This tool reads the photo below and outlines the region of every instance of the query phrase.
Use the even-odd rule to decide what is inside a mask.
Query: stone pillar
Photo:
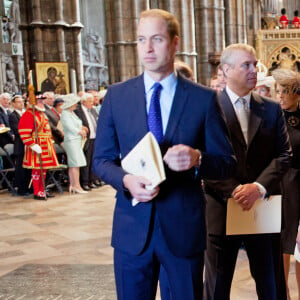
[[[133,34],[134,40],[136,40],[137,34],[137,28],[140,15],[141,12],[145,10],[150,8],[149,5],[148,1],[133,1],[133,15],[134,23]],[[143,71],[143,67],[140,62],[138,56],[137,52],[137,48],[135,46],[134,50],[136,54],[135,55],[135,66],[136,74],[141,74]]]
[[[278,6],[280,5],[278,0],[263,0],[263,11],[265,15],[270,14],[280,14],[280,9],[282,9]]]
[[[44,55],[43,38],[43,33],[40,27],[35,27],[34,30],[34,36],[36,44],[36,61],[40,62],[44,61]]]
[[[56,7],[56,23],[58,22],[63,21],[63,1],[61,0],[57,0],[55,1]]]
[[[208,85],[211,75],[215,68],[219,57],[225,45],[224,18],[224,10],[223,1],[215,0],[197,0],[195,3],[195,16],[197,44],[196,44],[198,56],[198,68],[197,70],[199,75],[198,81]]]
[[[236,29],[235,25],[236,15],[235,16],[236,8],[236,0],[226,0],[224,1],[226,9],[225,14],[225,25],[226,41],[226,45],[229,45],[237,42],[236,37]]]
[[[116,80],[115,55],[114,34],[113,19],[113,8],[112,10],[113,3],[110,1],[105,1],[105,12],[106,18],[107,38],[106,46],[107,48],[108,68],[110,82],[115,82]]]
[[[261,27],[261,22],[260,5],[258,1],[254,0],[252,3],[253,19],[252,17],[253,27],[253,31],[255,35],[257,32]]]
[[[133,0],[125,1],[119,0],[117,1],[106,1],[106,6],[107,26],[108,30],[107,37],[107,41],[109,64],[109,73],[111,82],[123,81],[136,75],[137,71],[141,70],[138,61],[136,47],[136,27],[138,18],[141,10],[147,9],[147,1],[141,1],[137,3]]]
[[[62,62],[66,61],[66,57],[65,40],[65,33],[63,27],[59,27],[57,30],[57,45],[58,49],[59,61],[63,61]]]
[[[34,0],[34,2],[32,8],[33,14],[33,18],[32,23],[34,24],[38,24],[36,23],[40,24],[42,23],[41,18],[41,13],[40,0]]]
[[[225,13],[224,1],[222,0],[214,0],[214,29],[215,45],[215,49],[214,49],[216,53],[221,53],[225,47],[225,37],[224,24],[225,20],[224,11]]]
[[[75,68],[77,72],[77,83],[78,89],[79,91],[84,90],[84,80],[83,63],[82,46],[81,31],[83,26],[80,21],[80,11],[79,0],[73,0],[73,9],[74,23],[70,26],[73,30],[73,38],[75,49]]]
[[[240,43],[245,43],[247,42],[246,35],[245,13],[246,8],[245,4],[245,0],[238,0],[237,2],[236,0],[237,8],[237,14],[236,12],[237,21],[236,25],[237,29],[237,42]]]
[[[180,26],[181,30],[180,37],[181,42],[180,49],[178,56],[191,67],[194,73],[194,77],[197,78],[197,55],[196,51],[195,30],[195,26],[194,5],[194,1],[190,0],[180,1],[180,6],[178,7],[180,14],[179,21],[180,19]]]

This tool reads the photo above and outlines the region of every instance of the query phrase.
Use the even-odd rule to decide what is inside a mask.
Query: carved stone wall
[[[84,89],[84,82],[81,33],[83,26],[80,21],[80,5],[79,0],[72,0],[68,1],[58,0],[53,1],[45,0],[20,0],[21,20],[20,29],[22,30],[24,51],[25,69],[26,74],[30,70],[35,70],[35,62],[67,62],[71,71],[71,75],[76,74],[75,76],[70,76],[72,80],[71,85],[73,89],[80,90]],[[77,70],[73,74],[72,70]]]
[[[10,15],[15,25],[10,27],[2,22],[0,59],[1,75],[0,89],[2,92],[9,77],[14,83],[13,72],[18,86],[25,86],[25,79],[29,69],[35,70],[35,62],[68,62],[70,70],[71,86],[73,91],[78,91],[84,89],[97,89],[108,84],[125,80],[142,72],[142,67],[138,60],[136,48],[136,29],[139,15],[142,10],[150,8],[160,8],[168,10],[176,16],[180,23],[181,45],[176,57],[186,62],[192,67],[199,82],[208,84],[210,77],[215,71],[223,48],[232,43],[240,42],[255,45],[255,35],[261,27],[262,4],[273,10],[278,9],[279,0],[91,0],[87,1],[83,0],[19,0],[19,9],[17,0],[0,0],[0,8],[3,16]],[[290,11],[296,9],[294,0],[283,0],[283,4]],[[5,88],[16,86],[8,83]],[[21,67],[23,63],[24,58],[25,72]],[[20,9],[20,17],[15,13]],[[279,47],[276,51],[281,51]],[[294,51],[292,47],[289,51]]]
[[[260,30],[257,35],[257,48],[258,58],[266,65],[269,70],[272,70],[278,67],[292,68],[296,70],[296,71],[300,71],[300,30],[294,29],[288,29],[286,30]]]
[[[21,91],[25,86],[23,57],[22,40],[21,32],[19,28],[20,22],[20,17],[19,0],[5,0],[0,3],[0,8],[2,19],[1,21],[2,25],[0,31],[0,50],[1,48],[0,57],[0,92],[6,92],[13,93]]]
[[[85,90],[97,90],[101,87],[108,85],[109,81],[107,58],[107,53],[105,45],[107,40],[106,33],[104,4],[103,0],[95,0],[85,1],[81,0],[81,19],[84,26],[82,33],[83,57],[84,76]],[[97,10],[97,14],[93,13]]]

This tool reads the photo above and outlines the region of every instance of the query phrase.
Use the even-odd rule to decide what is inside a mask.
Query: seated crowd
[[[14,168],[14,173],[8,175],[17,194],[21,196],[30,196],[34,191],[34,199],[41,200],[53,196],[46,187],[48,182],[46,174],[47,169],[54,169],[66,165],[68,169],[68,174],[60,174],[58,179],[62,185],[70,185],[70,192],[79,193],[85,193],[100,186],[104,183],[92,173],[91,166],[98,115],[106,90],[98,91],[80,92],[79,94],[57,95],[50,91],[36,96],[36,105],[30,105],[27,95],[3,93],[0,96],[0,146],[2,150],[0,158],[0,169]],[[40,174],[39,159],[42,160],[43,175]],[[3,181],[0,188],[8,188],[7,183]],[[51,156],[51,163],[48,161]]]

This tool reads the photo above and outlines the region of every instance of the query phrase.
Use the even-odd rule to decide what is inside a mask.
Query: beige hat
[[[99,99],[100,99],[104,98],[107,92],[107,90],[105,89],[101,90],[98,92]]]
[[[63,106],[62,104],[62,109],[67,109],[74,105],[75,104],[79,102],[80,102],[80,97],[79,97],[76,95],[72,93],[73,94],[68,94],[62,97],[62,98],[64,101]]]
[[[275,83],[275,78],[274,80],[273,76],[266,76],[266,77],[258,79],[257,82],[256,87],[261,86],[265,86],[271,88]]]

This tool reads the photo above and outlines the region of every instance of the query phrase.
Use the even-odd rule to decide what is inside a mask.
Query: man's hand
[[[159,191],[159,187],[158,186],[153,189],[147,189],[147,186],[151,186],[151,181],[150,181],[145,178],[141,176],[137,176],[129,174],[128,174],[123,177],[123,181],[124,187],[128,189],[131,194],[133,198],[140,202],[146,202],[150,201],[157,196]]]
[[[174,170],[175,171],[183,171],[188,170],[194,166],[198,165],[200,155],[201,155],[199,150],[197,150],[185,145],[180,144],[172,147],[168,149],[163,159],[170,169]]]
[[[243,210],[250,210],[254,204],[256,200],[260,198],[261,195],[258,188],[256,184],[252,183],[248,183],[250,184],[239,185],[235,190],[234,189],[233,196],[237,203],[238,203],[242,206]]]

